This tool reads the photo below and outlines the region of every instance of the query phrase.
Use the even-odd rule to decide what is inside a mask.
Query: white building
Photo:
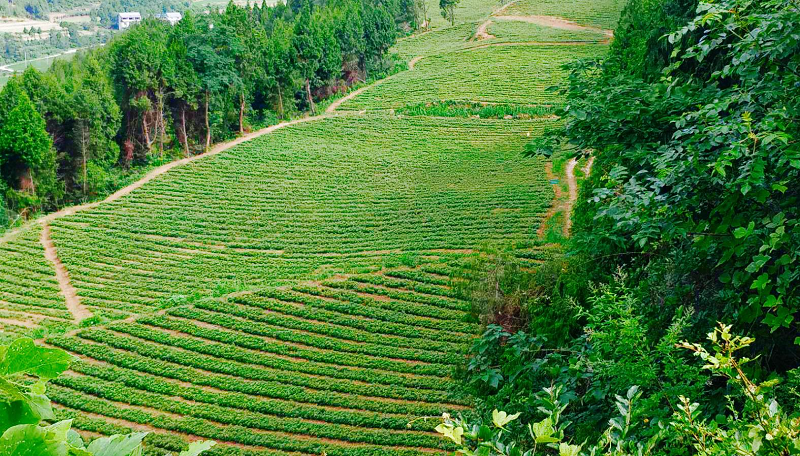
[[[182,19],[182,14],[178,12],[165,12],[167,13],[162,13],[155,15],[155,18],[165,21],[169,23],[174,26],[178,22]]]
[[[132,25],[138,23],[142,21],[142,17],[140,13],[136,12],[123,12],[118,14],[117,21],[119,30],[123,30],[128,28]]]

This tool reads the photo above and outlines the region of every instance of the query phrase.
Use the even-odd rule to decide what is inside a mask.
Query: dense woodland
[[[473,355],[464,376],[468,389],[477,395],[481,422],[448,417],[438,429],[470,454],[493,454],[734,455],[800,455],[800,232],[798,120],[800,93],[800,11],[796,2],[783,0],[697,2],[693,0],[630,1],[616,32],[608,57],[572,64],[569,83],[560,88],[568,103],[559,113],[566,123],[528,146],[531,155],[594,157],[593,171],[584,184],[574,212],[574,235],[567,243],[568,256],[546,264],[533,274],[500,253],[498,261],[480,260],[473,264],[485,273],[477,276],[469,268],[465,288],[489,327],[472,349]]]
[[[413,5],[398,2],[336,1],[320,5],[305,1],[268,6],[239,7],[231,3],[224,12],[196,16],[189,13],[174,28],[162,21],[148,20],[115,38],[107,47],[82,54],[68,62],[58,61],[45,74],[32,68],[9,82],[0,95],[0,134],[4,138],[0,158],[2,168],[0,218],[4,225],[42,210],[50,210],[113,191],[139,168],[179,156],[188,156],[208,149],[212,143],[303,111],[316,113],[316,102],[388,71],[392,65],[385,55],[401,31],[413,23]]]

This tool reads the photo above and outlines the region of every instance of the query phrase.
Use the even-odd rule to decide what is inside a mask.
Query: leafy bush
[[[728,381],[737,390],[728,396],[726,412],[715,415],[705,413],[699,403],[694,403],[682,395],[670,399],[676,400],[670,419],[658,421],[648,413],[651,409],[645,405],[649,399],[637,385],[629,387],[624,395],[615,395],[610,408],[618,412],[608,420],[608,426],[602,434],[579,445],[571,444],[568,429],[572,423],[565,419],[565,411],[576,399],[561,394],[562,385],[546,388],[536,395],[538,417],[516,427],[516,432],[509,432],[509,424],[520,418],[521,413],[510,414],[496,409],[492,411],[492,426],[444,414],[436,431],[462,447],[459,452],[466,455],[497,456],[531,456],[546,454],[565,456],[590,455],[639,456],[651,454],[746,455],[800,455],[800,416],[789,416],[772,396],[775,381],[756,384],[747,377],[743,368],[751,359],[735,357],[735,352],[748,348],[754,339],[731,334],[731,326],[720,324],[708,337],[713,347],[712,352],[698,344],[682,342],[675,346],[691,351],[706,363],[702,368]]]
[[[635,57],[618,50],[605,62],[578,62],[572,66],[569,87],[564,90],[568,103],[562,113],[566,125],[549,139],[566,139],[577,151],[592,150],[596,159],[590,194],[579,207],[583,215],[575,222],[576,247],[593,259],[599,271],[609,272],[624,265],[644,293],[656,289],[659,283],[675,285],[669,293],[654,295],[652,305],[667,305],[673,310],[687,304],[708,313],[708,320],[733,319],[743,324],[762,323],[759,340],[769,347],[770,361],[786,370],[797,366],[796,348],[784,343],[787,338],[800,345],[796,318],[800,312],[798,259],[800,231],[797,182],[800,178],[799,124],[794,117],[798,101],[800,53],[796,53],[800,21],[800,13],[792,0],[699,2],[695,18],[660,40],[648,39],[652,48],[667,46],[670,54],[655,78],[652,69],[623,69]],[[682,17],[679,0],[662,0],[660,8],[674,19]],[[646,32],[644,25],[622,30],[622,34]],[[552,151],[553,142],[538,142],[538,150]],[[629,14],[628,21],[640,20]]]

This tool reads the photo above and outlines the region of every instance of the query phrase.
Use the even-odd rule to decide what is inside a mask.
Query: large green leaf
[[[141,442],[148,433],[144,432],[139,432],[126,435],[113,435],[109,437],[100,438],[92,442],[87,448],[88,452],[96,456],[128,456],[132,454],[136,451],[141,451]]]
[[[197,456],[214,446],[217,443],[213,441],[195,441],[197,442],[192,442],[187,450],[181,452],[178,456]]]
[[[5,431],[0,439],[0,456],[69,456],[69,446],[66,441],[66,433],[64,422],[60,422],[48,427],[43,427],[33,424],[19,425],[12,427]]]
[[[36,346],[31,338],[20,338],[11,343],[6,349],[0,365],[0,374],[7,375],[22,373],[37,376],[45,380],[55,378],[68,369],[72,359],[71,355],[62,350]]]
[[[12,427],[17,425],[30,424],[38,424],[41,420],[40,416],[27,400],[6,403],[0,402],[0,432],[3,432]]]

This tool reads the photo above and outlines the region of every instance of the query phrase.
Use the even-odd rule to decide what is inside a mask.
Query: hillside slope
[[[0,320],[5,338],[28,333],[81,358],[68,375],[55,381],[49,393],[62,414],[89,437],[134,429],[150,431],[148,452],[159,454],[180,449],[187,441],[205,438],[221,442],[210,454],[259,455],[309,454],[354,455],[442,453],[452,448],[432,431],[435,421],[423,418],[463,410],[470,400],[455,393],[452,377],[479,328],[470,315],[470,306],[451,289],[448,275],[483,242],[511,244],[531,268],[558,249],[536,234],[565,191],[543,159],[522,159],[520,153],[526,143],[556,121],[548,111],[560,98],[545,88],[564,80],[561,65],[575,58],[601,55],[609,38],[596,30],[549,27],[518,20],[490,17],[486,3],[466,2],[457,11],[460,23],[400,41],[395,50],[415,67],[367,88],[319,118],[278,129],[215,154],[176,166],[110,201],[49,217],[0,241]],[[88,316],[71,314],[43,246],[49,242]],[[612,16],[619,2],[606,0],[602,15],[577,9],[552,12],[566,20]],[[435,115],[400,115],[408,107],[438,109]],[[530,15],[522,2],[507,7],[503,14]],[[519,114],[481,117],[482,108]],[[610,28],[609,20],[589,20],[586,25]]]

